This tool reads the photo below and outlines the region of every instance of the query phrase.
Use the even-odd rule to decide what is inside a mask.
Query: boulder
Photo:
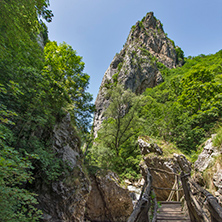
[[[211,189],[210,191],[217,197],[218,201],[222,204],[222,165],[221,161],[215,161],[215,158],[221,155],[221,151],[218,147],[214,147],[213,144],[213,140],[216,135],[217,134],[213,134],[210,139],[209,139],[205,142],[203,150],[198,157],[194,165],[195,171],[195,173],[194,178],[196,182],[203,186],[206,186],[203,175],[204,171],[205,171],[209,172],[208,170],[210,169],[210,172],[207,178],[209,184],[212,184]]]
[[[142,155],[144,155],[148,154],[152,152],[158,155],[162,155],[163,153],[162,149],[155,143],[150,143],[143,141],[145,140],[139,139],[138,138],[138,142]]]
[[[100,172],[91,177],[92,185],[92,189],[89,195],[86,205],[85,219],[88,221],[106,222],[110,221],[115,222],[125,222],[132,212],[133,208],[132,200],[130,196],[130,192],[126,189],[120,186],[118,177],[115,173],[111,172],[106,173]]]

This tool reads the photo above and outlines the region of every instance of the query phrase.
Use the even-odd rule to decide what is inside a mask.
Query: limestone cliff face
[[[95,103],[96,109],[94,120],[94,134],[95,136],[104,118],[103,114],[110,102],[106,98],[106,89],[111,87],[113,83],[122,83],[126,89],[130,89],[137,94],[140,94],[144,92],[146,88],[153,87],[163,81],[161,74],[158,68],[158,61],[170,69],[183,64],[183,58],[178,58],[177,49],[172,41],[168,38],[164,32],[161,22],[155,18],[152,12],[149,12],[140,22],[138,21],[132,28],[124,46],[120,53],[115,55],[109,67],[104,75],[98,95]]]
[[[84,219],[84,214],[86,201],[89,193],[91,189],[90,182],[83,170],[81,161],[80,156],[79,140],[75,133],[75,131],[71,125],[70,117],[69,113],[62,121],[62,122],[56,125],[53,132],[53,149],[57,157],[61,159],[68,164],[70,168],[68,172],[64,173],[58,180],[54,181],[49,184],[39,180],[35,181],[35,189],[38,194],[39,207],[43,212],[43,221],[52,222],[82,222]]]

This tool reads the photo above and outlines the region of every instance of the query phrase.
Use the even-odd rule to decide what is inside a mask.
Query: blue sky
[[[214,53],[222,49],[222,0],[186,0],[182,1],[178,0],[114,0],[110,1],[106,0],[50,0],[50,9],[54,12],[54,17],[52,23],[48,24],[50,40],[60,43],[64,41],[77,51],[78,55],[82,56],[85,63],[85,72],[90,75],[90,81],[89,92],[96,98],[103,76],[115,54],[121,50],[126,40],[132,25],[143,18],[147,12],[153,11],[156,18],[160,20],[163,24],[164,30],[173,41],[174,39],[175,44],[181,47],[186,56],[195,56],[201,54],[209,54]]]

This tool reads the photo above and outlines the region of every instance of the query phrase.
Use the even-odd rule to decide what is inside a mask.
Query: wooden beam
[[[149,170],[157,171],[158,172],[165,173],[173,175],[177,175],[180,176],[180,175],[173,172],[171,172],[161,169],[153,168],[149,168]]]

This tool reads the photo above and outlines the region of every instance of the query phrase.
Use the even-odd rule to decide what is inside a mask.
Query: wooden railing
[[[150,221],[155,222],[157,217],[157,209],[158,207],[157,202],[154,191],[153,192],[152,185],[152,177],[148,169],[147,170],[147,180],[144,185],[139,199],[137,203],[133,212],[129,218],[127,222],[148,222]]]
[[[204,189],[196,183],[190,178],[190,174],[185,174],[183,171],[181,174],[181,179],[184,192],[184,194],[188,209],[190,217],[191,222],[222,222],[222,208],[219,204],[216,198],[210,193]],[[197,195],[198,197],[198,194],[201,200],[198,200]]]
[[[183,190],[185,199],[187,206],[191,222],[222,222],[222,208],[215,197],[196,183],[190,178],[190,174],[185,174],[183,171],[180,175],[175,173],[159,169],[149,168],[149,170],[147,168],[147,180],[143,187],[140,197],[133,212],[129,218],[127,222],[148,222],[150,221],[155,222],[157,217],[157,209],[158,207],[157,202],[153,188],[162,190],[166,189],[171,191],[167,200],[167,201],[171,201],[176,191],[176,200],[180,202],[180,198],[179,191]],[[174,184],[172,188],[166,188],[156,187],[152,186],[152,177],[149,171],[150,170],[153,170],[175,175],[175,180]],[[182,188],[180,188],[179,179],[182,183]],[[202,197],[199,199],[197,198],[197,194]]]
[[[183,190],[181,186],[180,185],[179,181],[180,179],[180,175],[176,173],[167,171],[162,169],[153,168],[149,168],[149,170],[150,170],[163,173],[171,175],[174,175],[175,177],[175,181],[172,188],[163,187],[159,187],[153,186],[152,187],[157,190],[169,190],[171,191],[166,201],[172,201],[173,198],[175,193],[176,193],[176,201],[180,201],[180,194],[179,192]]]

